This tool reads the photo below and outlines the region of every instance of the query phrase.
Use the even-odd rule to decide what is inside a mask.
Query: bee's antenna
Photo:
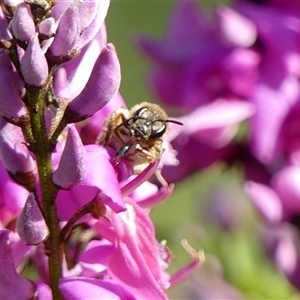
[[[183,123],[179,121],[173,120],[167,120],[163,121],[166,122],[175,123],[175,124],[183,126]]]

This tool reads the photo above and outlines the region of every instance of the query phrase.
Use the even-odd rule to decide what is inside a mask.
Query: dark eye
[[[162,137],[166,131],[167,128],[164,122],[160,121],[155,121],[153,122],[152,123],[152,129],[150,137],[152,139],[157,139]]]
[[[143,114],[149,109],[147,107],[143,107],[139,109],[135,112],[134,117],[135,119],[142,118],[143,118]]]

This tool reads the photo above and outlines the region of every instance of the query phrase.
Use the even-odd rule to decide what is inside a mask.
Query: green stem
[[[34,145],[39,177],[41,190],[43,213],[50,233],[47,242],[47,247],[49,251],[49,265],[50,281],[53,297],[53,299],[63,299],[58,287],[59,280],[62,276],[63,245],[60,240],[60,232],[59,223],[55,203],[55,199],[58,192],[51,179],[52,172],[51,167],[51,152],[47,135],[44,115],[45,107],[42,90],[29,87],[27,91],[28,93],[28,104],[30,111],[30,117],[32,133],[35,143]]]

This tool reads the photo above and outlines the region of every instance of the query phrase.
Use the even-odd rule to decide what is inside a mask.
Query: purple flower
[[[165,200],[172,194],[173,186],[165,183],[162,189],[146,180],[166,164],[174,164],[177,160],[169,142],[165,141],[166,146],[165,157],[152,163],[137,175],[132,175],[132,165],[124,159],[115,164],[115,150],[98,145],[97,139],[109,114],[126,104],[118,92],[121,78],[119,61],[114,46],[106,43],[106,31],[103,23],[109,6],[109,0],[93,1],[59,1],[55,2],[7,1],[0,9],[0,26],[1,45],[0,58],[0,153],[1,157],[0,168],[0,263],[2,267],[0,274],[0,298],[81,299],[106,299],[110,298],[127,299],[167,299],[165,290],[171,286],[172,278],[165,271],[171,261],[171,255],[164,243],[157,243],[154,226],[148,214],[151,207]],[[182,269],[176,281],[192,272],[202,261],[196,251],[189,264]],[[29,281],[21,276],[21,270],[29,264],[34,270],[35,280]],[[241,109],[242,119],[247,117],[251,108]],[[86,119],[84,124],[73,124]]]

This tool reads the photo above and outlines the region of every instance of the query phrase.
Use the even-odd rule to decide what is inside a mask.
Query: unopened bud
[[[48,64],[39,43],[37,33],[30,40],[27,48],[21,61],[21,70],[25,80],[29,85],[40,87],[46,81],[48,74]]]
[[[26,244],[30,245],[34,245],[38,244],[42,242],[48,237],[49,231],[43,216],[40,210],[35,198],[31,192],[28,197],[26,202],[17,220],[16,228],[18,233],[20,237]]]
[[[11,24],[11,28],[13,33],[15,37],[21,41],[26,41],[30,40],[35,33],[35,26],[32,14],[29,5],[25,3],[21,3],[18,7],[16,11],[10,24]]]
[[[52,44],[50,48],[51,52],[54,57],[65,57],[69,55],[74,48],[77,39],[79,35],[79,17],[78,8],[75,4],[70,6],[60,19],[56,34]]]
[[[69,103],[66,109],[64,118],[66,119],[68,123],[72,123],[81,121],[91,116],[98,111],[113,98],[119,89],[121,77],[119,61],[114,47],[112,44],[108,44],[103,49],[98,58],[93,69],[90,77],[82,92],[74,99]]]
[[[2,116],[9,120],[14,120],[14,123],[17,123],[17,120],[23,119],[25,123],[26,118],[29,122],[28,112],[20,96],[21,81],[17,74],[13,70],[11,62],[9,56],[8,52],[4,50],[0,50],[0,110]]]
[[[5,167],[13,179],[19,183],[27,186],[33,184],[35,180],[36,166],[34,161],[30,154],[23,137],[22,132],[20,128],[12,124],[8,123],[0,117],[0,154]]]
[[[84,180],[87,174],[87,167],[86,152],[79,135],[75,127],[71,126],[69,129],[65,147],[63,151],[59,165],[56,171],[53,172],[52,179],[54,184],[64,189],[69,189]]]

